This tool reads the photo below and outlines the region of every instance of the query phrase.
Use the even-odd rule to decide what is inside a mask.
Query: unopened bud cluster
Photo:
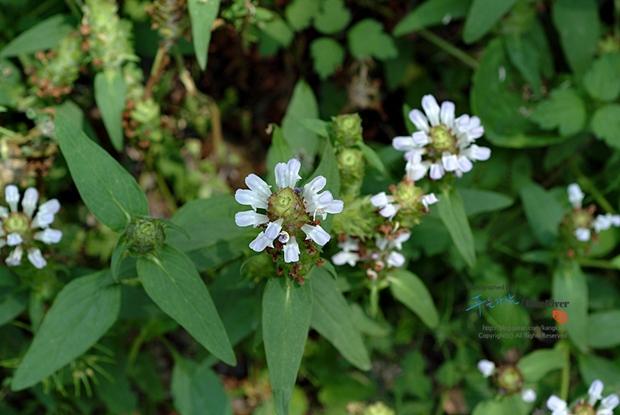
[[[520,392],[523,401],[527,403],[535,402],[536,398],[536,394],[533,389],[528,388],[524,388],[525,381],[518,367],[512,364],[505,364],[498,367],[492,362],[488,360],[480,360],[477,365],[478,368],[485,378],[492,377],[500,395],[512,395]]]
[[[135,255],[144,255],[158,251],[163,246],[165,239],[165,226],[164,222],[158,219],[143,217],[133,217],[128,225],[126,232],[126,241],[129,252]]]
[[[174,41],[185,34],[185,32],[189,29],[190,25],[186,0],[157,0],[148,9],[148,13],[152,16],[153,22],[152,29],[157,29],[159,34],[166,42],[170,43]],[[205,28],[205,30],[210,30],[210,28]]]
[[[346,206],[352,202],[355,198],[359,196],[364,176],[366,162],[361,147],[363,143],[361,120],[358,114],[347,114],[333,117],[332,122],[334,144],[334,148],[340,176],[341,186],[341,196]]]

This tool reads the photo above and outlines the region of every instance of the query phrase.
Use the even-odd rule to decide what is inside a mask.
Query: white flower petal
[[[444,101],[441,106],[440,118],[442,123],[449,129],[452,129],[454,125],[455,115],[455,103],[448,101]]]
[[[620,404],[620,400],[618,396],[614,393],[613,393],[602,399],[601,403],[599,407],[599,410],[605,410],[612,411]]]
[[[394,198],[393,196],[389,196],[384,192],[381,192],[369,198],[372,205],[380,208],[394,202]]]
[[[346,263],[353,267],[360,259],[359,254],[352,252],[340,251],[332,257],[332,262],[336,265],[340,266]]]
[[[379,212],[381,216],[390,219],[388,220],[392,220],[400,208],[400,206],[396,206],[392,204],[389,204],[384,207]]]
[[[19,191],[16,185],[9,185],[5,187],[5,199],[6,201],[9,205],[12,212],[16,212],[17,211],[17,207],[20,197]]]
[[[585,242],[590,240],[591,233],[589,228],[577,228],[574,233],[575,237],[580,241]]]
[[[303,194],[305,198],[312,198],[318,194],[326,185],[327,182],[325,176],[318,176],[312,180],[312,181],[305,185],[303,190]]]
[[[480,147],[474,144],[468,148],[464,151],[464,155],[471,160],[477,160],[481,161],[488,160],[491,154],[491,149],[484,147]]]
[[[58,200],[56,199],[52,199],[48,201],[39,206],[38,213],[39,214],[41,213],[55,215],[59,211],[61,206]]]
[[[473,166],[472,162],[465,156],[462,155],[458,157],[458,165],[459,165],[458,169],[463,172],[468,172],[472,170]]]
[[[282,220],[282,218],[270,223],[269,223],[265,231],[266,236],[273,240],[279,235],[282,229],[283,218]]]
[[[256,227],[259,225],[264,224],[269,222],[268,215],[260,214],[252,210],[250,211],[245,211],[239,212],[235,214],[235,222],[238,226],[243,227],[253,225],[251,226]]]
[[[289,187],[294,189],[296,182],[302,178],[299,175],[299,171],[301,167],[301,164],[299,160],[293,158],[286,163],[278,163],[275,168],[276,183],[279,188]]]
[[[18,266],[21,264],[21,260],[23,255],[23,250],[21,246],[22,245],[19,245],[9,254],[5,261],[5,263],[9,266]]]
[[[402,243],[405,242],[410,239],[411,234],[408,232],[401,232],[400,234],[390,242],[389,246],[396,249],[401,250],[402,250]]]
[[[413,136],[397,136],[399,137],[395,137],[392,141],[392,145],[396,150],[403,151],[410,151],[416,148],[417,148],[417,146],[414,141],[412,137]]]
[[[38,201],[39,195],[38,191],[35,188],[31,187],[26,190],[23,198],[22,203],[23,212],[31,219],[35,209]]]
[[[252,190],[242,189],[238,189],[235,194],[235,199],[238,203],[251,206],[255,210],[258,208],[267,209],[268,205],[268,199],[263,197],[258,193]]]
[[[3,206],[0,206],[0,219],[4,219],[8,218],[9,214],[9,209]]]
[[[453,171],[457,169],[458,169],[459,165],[457,156],[444,151],[441,161],[446,172],[447,171]]]
[[[442,178],[444,174],[444,169],[442,165],[438,163],[432,163],[430,167],[430,175],[429,173],[430,178],[434,180],[438,180]]]
[[[424,195],[422,198],[422,202],[426,209],[427,211],[429,206],[438,202],[439,201],[435,195],[433,194],[435,193],[429,193],[431,194]]]
[[[573,207],[573,208],[578,209],[576,208],[581,208],[584,196],[585,196],[580,187],[577,183],[571,183],[567,188],[568,197],[569,201]]]
[[[427,173],[430,167],[430,163],[425,161],[426,162],[416,163],[408,162],[406,165],[406,176],[408,180],[415,181],[422,179]]]
[[[348,252],[355,251],[359,251],[359,240],[357,239],[351,238],[347,235],[345,239],[343,242],[339,242],[338,245],[339,248],[343,249],[343,251]]]
[[[416,146],[424,146],[430,143],[432,141],[431,140],[427,133],[422,131],[417,131],[412,134],[412,139]]]
[[[394,267],[400,267],[404,264],[405,260],[404,256],[398,252],[394,251],[392,251],[388,256],[387,260],[386,261],[389,266]]]
[[[426,117],[420,110],[414,109],[409,114],[409,118],[419,131],[423,131],[429,134],[430,130],[430,127],[428,123],[428,119]]]
[[[609,229],[612,225],[612,220],[613,216],[610,213],[603,215],[598,215],[593,222],[592,225],[596,233],[600,233],[601,231]]]
[[[527,403],[531,403],[535,401],[536,399],[536,394],[534,390],[532,389],[523,389],[521,393],[522,400]]]
[[[484,359],[478,362],[477,365],[478,370],[482,373],[485,378],[489,377],[490,376],[494,373],[496,367],[494,363],[488,360]]]
[[[300,250],[295,238],[293,235],[289,240],[284,246],[284,252],[285,262],[288,263],[295,262],[299,261]]]
[[[48,228],[40,232],[34,233],[34,239],[44,242],[46,244],[59,243],[62,237],[62,231]]]
[[[272,247],[273,249],[273,240],[276,238],[270,238],[266,236],[265,232],[260,232],[256,238],[250,243],[249,247],[256,252],[261,252],[267,247]]]
[[[422,99],[422,107],[432,127],[433,126],[438,126],[440,123],[440,108],[434,96],[430,95],[425,95]]]
[[[375,244],[377,248],[381,251],[385,251],[389,244],[389,240],[386,238],[382,238],[378,237],[376,238],[375,239]]]
[[[565,401],[554,395],[550,396],[552,397],[549,397],[546,403],[548,408],[549,409],[553,411],[553,415],[558,415],[563,413],[568,414],[567,405]]]
[[[596,402],[602,398],[602,393],[604,386],[603,382],[602,381],[597,379],[593,381],[588,390],[589,399],[588,400],[588,404],[592,406],[594,406]]]
[[[330,239],[330,235],[319,225],[315,226],[305,224],[300,229],[305,232],[307,236],[306,239],[311,239],[316,243],[321,246],[325,245]]]
[[[10,246],[15,246],[19,245],[24,241],[19,233],[14,232],[7,235],[7,245]]]
[[[47,262],[42,255],[40,250],[37,248],[33,248],[28,250],[27,256],[30,263],[34,266],[39,269],[41,269],[46,266]]]

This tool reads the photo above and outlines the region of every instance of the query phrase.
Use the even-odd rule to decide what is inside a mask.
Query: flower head
[[[613,410],[620,404],[620,400],[617,395],[613,393],[602,399],[602,392],[604,388],[602,381],[598,380],[594,380],[588,390],[588,400],[579,399],[573,409],[569,409],[567,402],[554,395],[547,400],[547,407],[552,411],[552,415],[583,415],[587,414],[598,415],[613,415]],[[600,399],[601,401],[597,409],[594,408],[596,404]]]
[[[284,263],[294,263],[299,261],[301,252],[299,241],[303,241],[308,248],[310,241],[322,247],[330,240],[330,236],[320,225],[320,220],[326,219],[327,215],[339,213],[343,210],[343,201],[335,199],[330,191],[322,191],[328,182],[324,176],[318,176],[301,188],[295,186],[301,178],[299,171],[302,164],[296,159],[292,159],[285,163],[278,163],[275,167],[275,177],[278,190],[272,191],[270,186],[258,176],[251,174],[245,179],[249,189],[238,189],[234,197],[239,203],[250,206],[253,210],[238,212],[235,216],[235,221],[238,226],[250,226],[264,228],[250,244],[250,248],[257,252],[272,248],[284,253]],[[259,214],[258,209],[266,210]]]
[[[567,188],[567,192],[569,201],[573,207],[570,216],[569,225],[571,225],[571,232],[578,241],[583,242],[587,242],[591,240],[593,234],[595,235],[613,226],[620,227],[620,215],[614,215],[610,213],[599,215],[595,218],[593,214],[596,209],[592,204],[586,209],[582,208],[582,202],[585,196],[580,187],[577,183],[572,183]]]
[[[39,194],[37,190],[31,187],[26,190],[21,201],[23,211],[19,211],[20,194],[18,188],[12,184],[5,187],[5,199],[10,208],[0,206],[0,247],[6,246],[14,248],[5,261],[8,266],[20,266],[25,248],[30,263],[39,269],[43,268],[47,263],[40,250],[37,246],[37,240],[46,244],[58,243],[62,237],[62,231],[49,228],[50,224],[54,221],[54,215],[60,210],[60,204],[56,199],[52,199],[42,204],[37,208]]]
[[[414,109],[409,114],[410,119],[417,129],[411,136],[397,137],[393,139],[393,147],[405,153],[407,179],[415,181],[421,179],[428,173],[431,179],[436,180],[441,178],[448,172],[452,172],[458,177],[472,169],[474,161],[487,160],[491,152],[489,148],[477,146],[474,142],[483,135],[484,129],[478,117],[465,115],[455,118],[455,104],[446,100],[439,106],[435,98],[431,95],[425,95],[422,100],[422,105],[424,112]]]
[[[401,224],[405,226],[412,226],[419,222],[421,214],[428,213],[429,206],[439,201],[433,193],[425,194],[421,188],[416,186],[413,181],[403,181],[396,185],[392,185],[389,189],[392,195],[388,195],[384,192],[379,193],[371,197],[370,201],[372,205],[378,208],[380,215],[391,221],[396,217]]]

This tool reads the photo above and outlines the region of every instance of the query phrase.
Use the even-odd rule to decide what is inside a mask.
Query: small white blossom
[[[568,186],[567,190],[569,202],[572,204],[573,208],[577,209],[582,207],[582,202],[585,196],[580,187],[577,183],[573,183]]]
[[[597,411],[596,415],[612,415],[615,408],[620,404],[620,400],[618,396],[614,393],[602,399],[601,403]]]
[[[496,367],[494,363],[488,360],[485,359],[478,361],[477,366],[478,370],[482,373],[485,378],[487,378],[493,374],[495,370]]]
[[[254,210],[238,212],[235,216],[235,223],[239,226],[249,226],[265,228],[250,244],[250,248],[257,252],[261,252],[268,247],[274,249],[274,242],[277,238],[284,254],[285,263],[298,262],[301,253],[297,239],[304,236],[299,231],[304,232],[306,237],[321,246],[325,245],[330,239],[330,235],[318,224],[317,218],[325,220],[328,214],[334,214],[342,212],[344,205],[343,201],[335,199],[330,191],[319,192],[328,184],[324,176],[317,176],[302,189],[294,187],[301,178],[299,174],[301,163],[296,159],[292,159],[285,163],[279,163],[274,167],[275,179],[278,190],[273,192],[268,184],[256,175],[250,174],[245,181],[249,189],[238,189],[234,198],[241,204],[248,205]],[[257,212],[257,208],[266,210],[267,214]]]
[[[591,236],[591,232],[590,229],[586,228],[577,228],[574,233],[575,237],[580,241],[582,242],[589,241]]]
[[[588,402],[580,401],[578,413],[582,413],[584,409],[588,413],[595,413],[595,415],[613,415],[613,410],[620,404],[620,400],[616,394],[611,394],[604,398],[602,398],[602,394],[604,387],[603,383],[599,380],[594,380],[588,390]],[[547,401],[547,407],[553,411],[551,415],[571,415],[572,413],[568,407],[568,403],[554,395],[552,395]],[[594,407],[599,400],[602,400],[595,412],[594,411]]]
[[[535,401],[536,399],[536,394],[534,390],[532,389],[525,389],[521,391],[521,396],[523,401],[527,403],[531,403]]]
[[[440,179],[448,172],[452,172],[458,177],[472,169],[474,161],[488,160],[491,152],[489,148],[477,146],[473,143],[485,133],[478,117],[466,115],[455,118],[455,104],[446,100],[439,106],[435,98],[431,95],[425,95],[422,100],[422,105],[424,113],[416,109],[412,110],[409,114],[409,118],[418,130],[410,136],[394,137],[392,147],[405,153],[407,179],[415,181],[421,179],[428,173],[430,178],[434,180]]]
[[[546,402],[548,409],[552,410],[552,415],[570,415],[566,402],[553,394]]]
[[[37,208],[40,193],[34,188],[27,188],[21,201],[22,212],[19,211],[20,194],[18,188],[14,185],[8,185],[5,189],[5,198],[10,210],[5,207],[0,207],[0,247],[7,246],[16,248],[8,256],[5,261],[8,266],[20,266],[25,248],[27,252],[27,256],[30,263],[39,269],[43,268],[47,263],[42,254],[41,250],[35,246],[35,240],[48,244],[60,243],[62,236],[62,231],[49,228],[54,220],[54,216],[60,209],[60,204],[56,199],[52,199],[42,204]]]
[[[603,215],[598,215],[592,224],[595,232],[600,233],[601,231],[609,229],[611,226],[620,227],[620,215],[613,215],[608,213]]]
[[[391,220],[396,214],[400,208],[400,206],[394,204],[395,198],[392,196],[388,196],[384,191],[378,194],[371,197],[370,201],[372,205],[380,209],[381,216],[385,217]]]
[[[602,393],[604,386],[602,382],[602,381],[598,380],[593,381],[588,390],[588,394],[589,396],[588,400],[588,404],[592,406],[602,398]]]
[[[332,257],[332,262],[336,265],[340,266],[346,263],[351,266],[355,266],[360,259],[359,251],[360,249],[359,240],[351,238],[347,235],[346,238],[343,242],[338,242],[338,247],[343,250],[339,252]]]

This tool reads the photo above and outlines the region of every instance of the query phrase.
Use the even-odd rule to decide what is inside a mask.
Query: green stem
[[[567,343],[564,343],[561,345],[564,356],[566,360],[566,364],[562,370],[562,376],[561,387],[560,398],[566,402],[568,401],[568,395],[570,383],[570,352],[569,347]]]
[[[577,258],[577,262],[581,265],[585,267],[597,268],[604,269],[618,269],[618,267],[609,261],[601,260],[586,258]]]
[[[427,30],[423,29],[418,32],[421,36],[441,49],[450,54],[462,62],[466,65],[475,70],[479,67],[479,62],[474,58],[460,49],[456,47],[442,38]]]
[[[616,214],[616,211],[599,190],[597,189],[592,180],[591,180],[582,173],[577,164],[574,160],[571,160],[570,165],[572,171],[577,177],[577,182],[582,188],[585,192],[591,194],[598,204],[600,206],[607,212],[614,214]]]

